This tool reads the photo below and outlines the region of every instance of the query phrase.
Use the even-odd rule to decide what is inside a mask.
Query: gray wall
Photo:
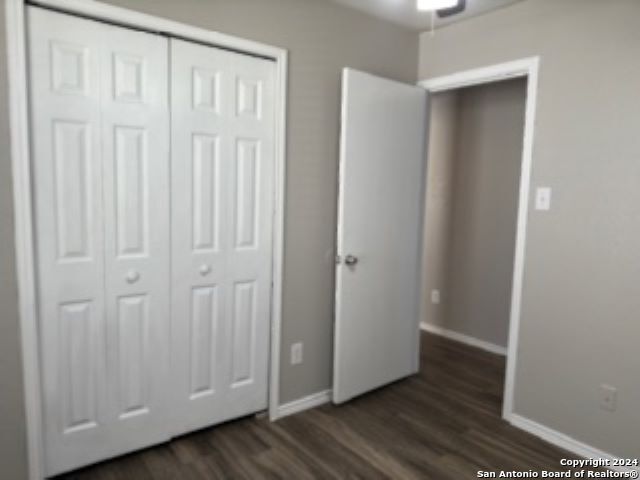
[[[501,346],[507,346],[516,226],[525,111],[526,81],[518,79],[437,95],[431,117],[430,168],[429,186],[434,186],[434,192],[427,190],[427,230],[433,229],[428,238],[437,240],[427,247],[429,260],[426,265],[426,278],[434,277],[430,287],[440,289],[442,294],[441,304],[430,306],[436,315],[424,319],[429,323]],[[443,108],[442,99],[455,98],[454,108]]]
[[[458,112],[458,91],[433,94],[429,100],[429,138],[427,156],[428,161],[427,174],[425,215],[423,236],[424,240],[423,263],[423,299],[422,322],[446,328],[447,318],[448,293],[449,273],[451,235],[454,170],[457,140]],[[437,304],[432,303],[430,296],[433,289],[441,291],[441,302]]]
[[[533,161],[532,186],[547,185],[553,187],[553,204],[551,212],[529,212],[521,324],[516,377],[515,412],[595,447],[626,458],[640,456],[640,356],[637,349],[640,336],[640,253],[640,136],[638,132],[640,113],[639,83],[640,73],[640,2],[632,0],[605,2],[598,0],[527,0],[502,10],[439,30],[434,38],[424,33],[421,38],[420,78],[427,78],[534,55],[542,56]],[[614,414],[599,409],[598,386],[604,382],[619,388],[618,409]]]
[[[15,277],[13,201],[11,178],[9,132],[8,121],[6,63],[6,42],[4,30],[5,20],[4,0],[0,0],[0,75],[0,477],[19,480],[27,476],[26,437],[26,430],[23,403],[22,369],[19,348],[20,344],[17,293]]]
[[[111,0],[115,4],[214,30],[268,43],[288,49],[290,53],[290,83],[288,101],[288,166],[285,249],[284,306],[281,381],[281,403],[287,402],[332,387],[334,254],[336,219],[340,73],[345,65],[408,82],[416,81],[418,50],[418,34],[329,2],[307,0]],[[0,89],[2,104],[0,112],[0,256],[1,278],[0,301],[0,465],[7,478],[22,478],[25,466],[25,428],[22,407],[16,292],[14,261],[9,147],[6,120],[5,47],[2,43]],[[289,363],[290,344],[304,341],[304,363],[293,368]],[[0,33],[4,42],[4,22],[2,18]]]

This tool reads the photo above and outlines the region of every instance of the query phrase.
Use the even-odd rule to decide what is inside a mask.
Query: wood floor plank
[[[341,406],[326,405],[273,423],[264,418],[249,417],[183,436],[169,443],[90,467],[58,478],[80,480],[238,480],[269,479],[278,480],[349,479],[464,480],[477,478],[477,470],[562,470],[558,460],[573,456],[509,425],[500,418],[505,365],[502,357],[426,333],[422,337],[421,370],[419,374],[357,398]]]

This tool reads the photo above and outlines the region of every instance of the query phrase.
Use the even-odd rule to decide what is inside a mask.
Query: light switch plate
[[[548,211],[551,207],[552,191],[550,187],[539,187],[536,189],[535,204],[535,209],[539,211]]]

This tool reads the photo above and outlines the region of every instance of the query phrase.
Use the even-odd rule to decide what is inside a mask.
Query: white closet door
[[[103,178],[105,205],[105,265],[107,333],[109,376],[109,417],[115,422],[114,447],[121,453],[169,438],[167,415],[170,410],[170,251],[170,144],[168,40],[160,36],[112,26],[105,26],[105,40],[103,52],[102,107]]]
[[[162,37],[107,25],[107,40],[103,54],[106,70],[103,74],[102,95],[102,129],[105,214],[106,302],[107,317],[111,323],[108,332],[108,363],[113,369],[110,376],[111,416],[118,420],[123,438],[129,439],[134,445],[141,441],[137,437],[162,439],[167,437],[166,415],[169,407],[170,331],[170,196],[169,174],[170,164],[168,77],[168,40]]]
[[[174,360],[176,433],[181,433],[265,409],[267,405],[267,385],[271,284],[274,157],[274,63],[266,60],[172,39],[172,255],[173,287],[172,336]]]
[[[169,368],[169,237],[167,61],[167,39],[44,10],[28,7],[32,114],[32,136],[38,269],[40,340],[42,365],[46,475],[53,475],[168,439],[166,374]]]

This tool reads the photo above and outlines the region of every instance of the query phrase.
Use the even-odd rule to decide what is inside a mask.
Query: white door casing
[[[168,214],[169,132],[167,77],[168,45],[164,38],[28,6],[31,109],[40,338],[44,418],[45,474],[52,475],[168,439],[166,428],[169,331],[169,218]]]
[[[338,234],[338,253],[340,260],[336,273],[336,310],[333,401],[338,403],[417,372],[419,349],[419,302],[423,188],[426,168],[427,97],[426,90],[346,68],[343,73],[343,85]],[[358,261],[355,265],[347,265],[350,260]]]
[[[178,434],[265,409],[267,405],[274,198],[274,95],[275,65],[272,61],[178,40],[171,40],[172,76],[172,225],[172,339],[174,391],[173,433]]]

